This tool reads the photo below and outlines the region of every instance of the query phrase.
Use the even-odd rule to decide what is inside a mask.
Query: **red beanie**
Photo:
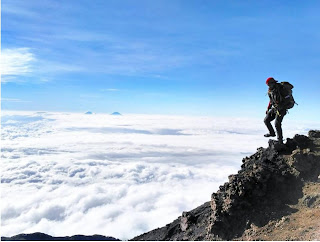
[[[267,86],[271,80],[271,82],[274,81],[272,82],[277,82],[273,77],[269,77],[266,81]]]

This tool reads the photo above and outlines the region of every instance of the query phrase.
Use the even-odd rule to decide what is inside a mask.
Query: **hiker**
[[[286,82],[278,83],[272,76],[266,80],[266,84],[269,86],[268,93],[270,100],[269,104],[266,111],[266,116],[264,122],[268,129],[270,133],[263,135],[266,137],[275,137],[276,135],[274,130],[271,124],[271,121],[275,120],[275,126],[277,134],[278,143],[283,144],[282,121],[287,112],[287,109],[292,108],[295,102],[292,96],[292,91],[290,90],[294,87],[290,83]]]

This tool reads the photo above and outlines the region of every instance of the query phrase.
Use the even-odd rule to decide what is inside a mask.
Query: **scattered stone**
[[[195,222],[195,218],[193,214],[192,213],[184,212],[182,214],[180,225],[182,231],[186,231],[191,224]]]
[[[301,135],[296,134],[293,139],[297,144],[297,145],[300,149],[304,149],[310,146],[311,141],[312,142],[307,136]]]
[[[308,136],[311,138],[320,138],[320,130],[311,130],[308,132]]]
[[[302,198],[302,203],[306,206],[310,208],[320,197],[320,195],[307,195]]]
[[[282,217],[280,221],[278,221],[275,225],[275,227],[279,227],[283,225],[285,222],[289,222],[290,220],[290,218],[288,217]]]
[[[279,141],[273,140],[270,139],[269,142],[269,148],[272,149],[276,150],[277,151],[282,151],[287,149],[287,147],[283,144],[279,143]]]
[[[288,163],[296,170],[299,172],[301,178],[302,178],[306,181],[317,181],[320,171],[320,159],[318,155],[314,152],[313,152],[308,148],[304,149],[298,149],[294,150],[290,156]]]

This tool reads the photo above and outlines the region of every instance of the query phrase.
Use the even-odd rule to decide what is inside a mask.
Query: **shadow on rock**
[[[228,240],[241,235],[245,230],[253,224],[260,227],[265,225],[271,220],[278,219],[295,211],[286,204],[296,204],[302,195],[302,189],[303,183],[294,170],[279,153],[275,148],[275,144],[269,141],[269,149],[259,148],[257,152],[253,155],[244,159],[242,167],[238,174],[229,176],[229,181],[219,188],[218,192],[212,194],[211,205],[213,212],[209,227],[209,231],[214,237],[218,237],[224,240]]]

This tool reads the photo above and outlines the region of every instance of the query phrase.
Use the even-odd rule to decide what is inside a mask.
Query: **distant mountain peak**
[[[123,115],[118,112],[114,112],[110,115]]]

